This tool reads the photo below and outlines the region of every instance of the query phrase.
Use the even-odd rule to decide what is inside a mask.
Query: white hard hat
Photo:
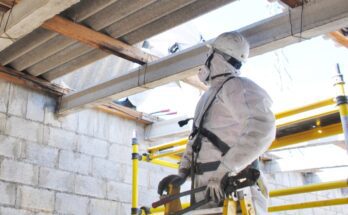
[[[234,31],[230,31],[232,32],[226,32],[218,36],[212,44],[212,47],[217,50],[234,58],[241,62],[245,62],[247,59],[249,55],[249,49],[250,47],[248,42],[244,37],[243,35],[238,32]]]

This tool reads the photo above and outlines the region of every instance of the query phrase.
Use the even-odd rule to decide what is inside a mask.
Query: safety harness
[[[224,156],[228,151],[231,148],[215,134],[207,129],[203,127],[204,120],[208,112],[215,100],[217,95],[221,90],[226,82],[227,82],[235,77],[231,76],[226,79],[221,85],[218,89],[205,110],[201,116],[199,126],[195,126],[195,121],[193,124],[193,129],[190,135],[190,140],[194,139],[192,146],[193,154],[192,152],[191,175],[191,179],[192,181],[191,186],[191,190],[195,189],[194,181],[195,179],[195,175],[201,175],[207,172],[213,171],[217,170],[221,162],[217,161],[202,163],[197,162],[197,159],[202,146],[202,139],[206,138],[221,152],[221,156]],[[244,176],[249,174],[249,172],[258,171],[259,173],[258,163],[258,159],[250,165],[240,173]],[[191,204],[196,203],[194,193],[191,196]],[[247,182],[253,182],[247,185],[251,186],[256,183],[254,179]]]

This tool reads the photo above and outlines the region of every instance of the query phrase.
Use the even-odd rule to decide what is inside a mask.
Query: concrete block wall
[[[130,214],[131,192],[131,140],[134,129],[142,140],[143,134],[143,127],[134,122],[101,112],[90,109],[58,118],[54,115],[55,101],[46,95],[0,80],[0,215],[74,214],[106,215],[111,214]],[[159,197],[156,194],[157,184],[160,179],[172,171],[150,164],[142,163],[139,170],[140,188],[140,205],[148,205]],[[141,151],[145,150],[146,146],[142,144]]]

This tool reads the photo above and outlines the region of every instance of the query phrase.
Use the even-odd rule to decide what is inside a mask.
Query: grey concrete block
[[[120,144],[125,145],[131,145],[131,140],[133,136],[133,131],[137,130],[136,129],[136,123],[133,121],[119,118],[115,116],[113,116],[108,118],[109,139],[111,142]]]
[[[73,132],[64,130],[59,128],[49,127],[47,133],[47,139],[48,145],[56,147],[62,149],[72,150],[76,149],[77,135]]]
[[[118,144],[111,144],[109,152],[109,160],[110,160],[121,163],[130,164],[131,164],[132,160],[131,159],[132,148],[130,146],[126,146]]]
[[[125,203],[121,203],[120,206],[119,213],[117,214],[130,214],[131,208],[132,208],[131,204]]]
[[[44,109],[45,113],[44,118],[44,123],[47,125],[49,125],[57,127],[61,127],[61,122],[60,120],[55,113],[55,102],[53,104],[49,103],[46,103],[46,105]]]
[[[101,158],[105,158],[107,157],[109,145],[108,142],[98,139],[85,136],[84,137],[83,135],[78,137],[78,151],[89,155],[103,157]]]
[[[6,114],[2,113],[0,113],[0,134],[5,133],[6,124],[7,116]]]
[[[55,210],[60,214],[67,214],[80,215],[84,215],[88,214],[88,206],[89,200],[88,198],[74,195],[71,195],[63,193],[57,193],[56,196]]]
[[[44,114],[45,110],[44,109],[46,101],[46,97],[43,95],[36,92],[30,92],[28,97],[27,110],[26,114],[26,118],[31,120],[43,122],[44,120]]]
[[[9,183],[4,182],[0,181],[0,204],[13,205],[15,204],[16,193],[15,190],[15,184]]]
[[[23,145],[23,140],[17,139],[12,137],[1,135],[0,136],[0,155],[11,158],[18,158],[20,155],[21,149],[22,143]]]
[[[116,202],[103,200],[95,199],[91,199],[90,208],[90,214],[93,215],[112,215],[119,214],[119,211],[120,203]]]
[[[30,164],[15,161],[6,159],[5,159],[1,162],[0,171],[0,179],[7,180],[5,181],[17,182],[26,184],[35,185],[38,183],[38,169],[37,167]]]
[[[34,215],[34,213],[30,211],[26,210],[19,209],[15,208],[5,207],[0,207],[0,215]]]
[[[43,168],[40,168],[39,182],[39,186],[46,188],[49,188],[54,190],[72,192],[74,191],[74,174],[69,172],[62,171],[54,169],[41,167]]]
[[[54,192],[43,189],[38,189],[30,187],[24,186],[20,186],[17,190],[17,197],[16,204],[20,207],[26,209],[42,210],[48,212],[52,212],[54,209]]]
[[[59,118],[59,119],[62,123],[62,128],[73,131],[77,131],[78,129],[78,113],[72,113],[70,114],[69,114],[65,116]]]
[[[144,168],[140,168],[138,169],[139,185],[146,187],[149,187],[149,170]],[[132,167],[127,165],[126,168],[125,178],[124,181],[129,184],[133,183],[132,182]]]
[[[75,192],[79,194],[91,196],[95,197],[104,198],[106,197],[106,183],[102,180],[87,176],[76,175],[75,186]]]
[[[42,166],[53,167],[57,164],[58,158],[58,149],[43,145],[30,142],[26,142],[22,148],[21,158],[25,161],[31,163],[36,164]]]
[[[109,126],[107,122],[108,122],[108,117],[113,117],[113,116],[101,111],[96,111],[97,120],[96,121],[97,124],[96,125],[94,128],[94,136],[103,139],[108,139],[109,137],[109,133],[108,126]]]
[[[35,122],[26,120],[22,118],[12,116],[7,119],[6,125],[6,129],[5,133],[11,136],[25,139],[30,141],[37,142],[41,143],[43,138],[43,125]]]
[[[60,152],[59,161],[59,168],[61,169],[79,173],[84,174],[89,174],[91,170],[91,157],[86,155],[65,150],[61,150]]]
[[[83,110],[78,113],[78,132],[82,134],[85,134],[90,136],[94,136],[94,132],[96,125],[97,127],[97,122],[96,111],[91,111],[93,110],[85,109],[87,110]]]
[[[10,90],[10,96],[9,100],[8,113],[12,114],[17,116],[24,117],[26,116],[27,104],[28,100],[28,96],[29,92],[28,89],[15,85],[11,85]]]
[[[9,82],[3,81],[5,80],[0,80],[0,112],[7,112],[7,107],[10,93],[10,86]]]
[[[108,199],[123,202],[131,202],[131,198],[132,194],[130,191],[132,190],[132,185],[118,182],[113,182],[111,181],[107,183],[107,197]]]
[[[123,166],[118,163],[103,159],[99,158],[93,158],[93,167],[92,174],[95,176],[99,177],[113,180],[117,181],[121,181],[124,177],[124,171],[125,173]]]

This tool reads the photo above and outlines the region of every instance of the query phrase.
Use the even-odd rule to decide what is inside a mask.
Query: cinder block
[[[23,140],[18,139],[14,138],[8,136],[0,135],[0,155],[11,158],[17,158],[20,156],[21,148],[22,143],[23,145]]]
[[[26,120],[22,118],[12,116],[7,119],[6,125],[6,129],[5,133],[11,136],[25,139],[30,141],[37,142],[42,142],[43,132],[43,125],[35,122]]]
[[[138,169],[139,173],[138,175],[139,177],[139,185],[146,187],[149,187],[149,170],[144,168],[140,168]],[[124,180],[126,183],[131,184],[132,182],[132,167],[127,165],[126,168],[125,180]]]
[[[7,112],[7,106],[9,98],[10,93],[10,86],[9,82],[3,81],[5,80],[0,80],[0,112]]]
[[[11,183],[8,183],[0,181],[0,204],[13,205],[15,204],[15,185]]]
[[[48,212],[52,212],[54,209],[54,193],[55,192],[42,189],[38,189],[30,187],[24,186],[19,186],[17,192],[17,199],[16,204],[20,207],[26,209],[42,210]]]
[[[0,207],[0,215],[34,215],[34,213],[30,211],[19,209],[7,207]]]
[[[106,195],[106,183],[102,180],[87,176],[76,175],[75,188],[75,192],[81,194],[95,197],[104,198]]]
[[[48,136],[47,140],[48,144],[49,145],[62,149],[72,150],[76,149],[77,136],[74,132],[68,131],[58,128],[48,127],[48,132],[47,136]]]
[[[79,136],[78,141],[78,151],[79,151],[86,154],[94,156],[98,156],[101,157],[106,158],[108,153],[108,142],[98,139],[85,136]]]
[[[130,191],[132,190],[132,186],[129,184],[127,184],[116,182],[109,181],[107,185],[107,197],[108,199],[123,202],[131,202],[131,197],[132,193]]]
[[[59,168],[65,170],[76,172],[83,174],[89,174],[91,170],[91,157],[89,156],[78,153],[71,152],[71,151],[62,150],[60,151],[59,164]]]
[[[133,130],[134,132],[136,128],[136,124],[134,121],[123,119],[113,116],[114,117],[109,117],[108,122],[109,135],[109,139],[111,142],[120,144],[128,146],[131,145],[131,140],[133,136]]]
[[[62,171],[54,169],[41,167],[43,168],[40,168],[39,185],[42,187],[60,191],[64,191],[73,192],[74,190],[74,174],[69,172]]]
[[[23,144],[24,146],[22,149],[21,158],[30,163],[37,164],[41,166],[54,167],[56,164],[58,160],[58,149],[47,146],[29,142],[25,142],[27,143]]]
[[[84,215],[88,214],[88,207],[89,199],[85,197],[75,196],[77,195],[71,195],[63,193],[57,193],[56,196],[55,210],[60,214],[67,214],[80,215]]]
[[[7,115],[3,113],[0,113],[0,134],[4,133],[5,131],[6,125]]]
[[[131,208],[132,208],[131,204],[125,203],[121,203],[120,206],[119,214],[130,214],[131,212]]]
[[[10,113],[10,114],[22,117],[25,117],[26,115],[27,106],[29,90],[25,88],[21,87],[17,85],[11,85],[10,90],[10,96],[9,100],[8,113]]]
[[[85,134],[90,136],[94,136],[94,132],[95,128],[97,125],[97,120],[96,113],[95,111],[87,110],[83,110],[78,113],[78,132],[82,134]]]
[[[90,214],[93,215],[112,215],[119,214],[119,208],[120,203],[116,202],[103,200],[95,199],[91,199],[90,210]]]
[[[124,169],[120,164],[107,160],[99,158],[93,158],[93,168],[92,173],[93,175],[98,177],[105,178],[117,181],[121,181],[124,177],[124,173],[125,173]]]
[[[44,107],[45,112],[44,119],[44,123],[47,125],[49,125],[57,127],[61,127],[61,122],[60,120],[55,113],[55,109],[56,105],[55,105],[56,103],[52,101],[48,102],[47,101],[45,108]]]
[[[38,168],[35,166],[26,163],[14,161],[12,160],[5,159],[1,162],[0,171],[0,178],[7,181],[23,183],[25,184],[36,185],[38,182]]]
[[[43,122],[44,120],[44,110],[46,99],[47,98],[43,95],[36,92],[30,92],[28,98],[27,109],[26,118],[31,120]]]
[[[61,117],[60,116],[60,120],[62,123],[62,128],[73,131],[77,131],[78,127],[78,113],[71,113],[65,116]]]
[[[97,120],[96,121],[97,124],[96,125],[94,128],[94,136],[103,139],[108,139],[109,133],[108,126],[108,118],[111,117],[115,117],[101,111],[96,111]]]
[[[132,160],[131,161],[131,156],[132,150],[130,146],[126,146],[118,144],[111,144],[109,152],[109,160],[111,160],[120,163],[131,164]]]

